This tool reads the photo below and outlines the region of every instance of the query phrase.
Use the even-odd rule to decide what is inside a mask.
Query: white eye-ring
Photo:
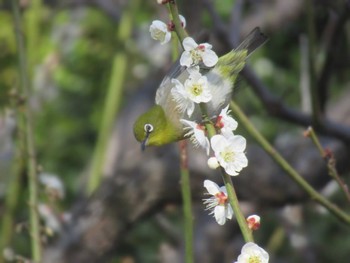
[[[153,125],[149,124],[145,124],[144,127],[145,132],[148,133],[152,132],[154,128],[153,129]]]

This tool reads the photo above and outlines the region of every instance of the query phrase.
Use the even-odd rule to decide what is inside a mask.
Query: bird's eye
[[[145,124],[144,127],[145,132],[148,133],[152,132],[154,128],[153,127],[151,124]]]

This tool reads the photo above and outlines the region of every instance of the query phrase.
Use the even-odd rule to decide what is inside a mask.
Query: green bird
[[[177,62],[163,80],[157,90],[155,100],[155,105],[146,112],[138,117],[133,128],[135,137],[141,144],[142,151],[147,146],[160,146],[180,140],[184,139],[185,134],[184,125],[180,120],[185,119],[192,121],[201,120],[201,112],[197,103],[189,119],[184,110],[179,110],[178,104],[171,91],[174,87],[174,78],[182,84],[189,78],[190,74],[186,67],[182,66]],[[209,116],[214,116],[219,113],[223,105],[225,105],[229,102],[235,81],[239,73],[244,67],[248,56],[257,48],[267,41],[267,37],[262,33],[259,28],[255,28],[244,40],[237,48],[222,56],[218,60],[215,66],[211,68],[205,67],[201,62],[200,73],[206,78],[212,94],[212,99],[206,104]]]

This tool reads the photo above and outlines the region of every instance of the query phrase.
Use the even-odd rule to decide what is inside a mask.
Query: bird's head
[[[182,137],[182,133],[178,132],[174,125],[168,120],[162,107],[158,105],[155,105],[149,110],[145,113],[139,116],[135,123],[133,128],[135,137],[141,144],[142,151],[147,146],[158,146],[170,143],[178,140]]]

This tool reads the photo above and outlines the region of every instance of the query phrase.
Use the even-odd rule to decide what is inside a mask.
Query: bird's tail
[[[239,72],[244,68],[246,60],[255,50],[266,42],[268,38],[262,33],[258,27],[254,28],[248,35],[237,48],[231,51],[220,58],[215,68],[217,68],[220,72],[224,78],[228,78],[233,84],[236,79]]]
[[[247,56],[251,55],[255,50],[265,43],[268,39],[268,37],[261,32],[259,27],[257,27],[253,29],[244,39],[234,51],[245,50],[247,51]]]

